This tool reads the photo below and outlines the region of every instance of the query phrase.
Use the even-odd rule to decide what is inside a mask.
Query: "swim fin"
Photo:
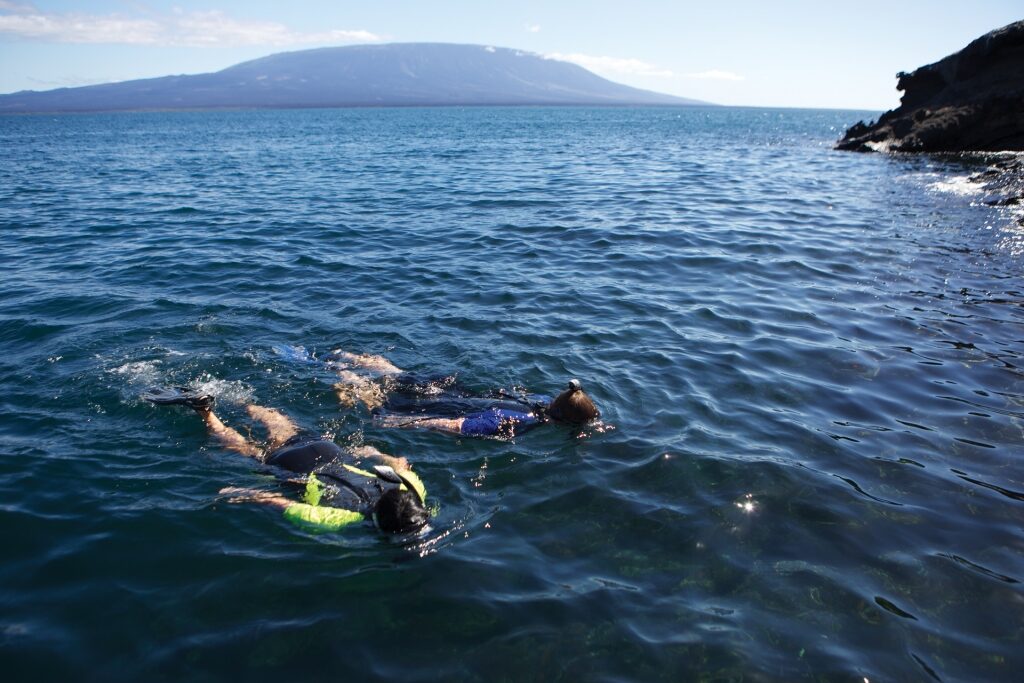
[[[276,344],[271,347],[273,352],[279,357],[286,362],[311,364],[316,362],[310,353],[302,346],[294,346],[282,344]]]
[[[209,394],[201,393],[187,387],[153,387],[142,393],[141,398],[157,405],[184,405],[195,410],[207,410],[211,408],[214,402],[214,397]]]

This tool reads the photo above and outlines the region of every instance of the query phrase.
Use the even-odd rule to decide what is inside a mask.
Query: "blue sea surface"
[[[955,158],[842,154],[830,145],[865,112],[700,108],[436,108],[0,117],[0,659],[3,680],[799,681],[1017,681],[1024,666],[1024,237],[1011,208],[993,208],[964,177],[985,163]],[[193,412],[140,400],[151,385],[187,385],[211,392],[226,423],[262,439],[243,409],[248,402],[277,408],[343,446],[367,444],[412,460],[438,510],[429,533],[417,538],[389,538],[368,524],[336,534],[311,534],[265,506],[228,503],[219,490],[228,485],[276,490],[272,473],[213,441]],[[433,432],[383,429],[364,408],[338,405],[330,368],[275,354],[276,345],[301,346],[318,359],[336,348],[384,355],[410,372],[455,374],[472,391],[517,388],[551,394],[578,377],[603,411],[602,423],[581,432],[549,424],[510,440],[457,438]]]

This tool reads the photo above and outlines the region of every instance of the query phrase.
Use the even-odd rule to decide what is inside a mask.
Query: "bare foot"
[[[385,394],[381,387],[370,379],[347,370],[342,370],[339,374],[340,381],[333,385],[340,403],[345,407],[352,407],[358,402],[362,402],[370,410],[380,407],[384,402]]]
[[[353,386],[351,384],[344,382],[338,382],[333,385],[339,402],[343,407],[348,408],[354,407],[356,403],[356,398]]]
[[[375,384],[368,384],[360,394],[360,399],[368,410],[374,410],[383,406],[385,395],[381,388]]]

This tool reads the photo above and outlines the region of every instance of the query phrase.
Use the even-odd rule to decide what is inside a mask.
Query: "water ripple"
[[[0,569],[0,651],[13,677],[155,680],[345,676],[394,680],[694,680],[1016,680],[1020,668],[1024,411],[1021,255],[1003,214],[947,188],[974,161],[840,154],[829,145],[861,113],[723,109],[523,109],[188,113],[0,118],[0,337],[1,495],[6,561]],[[266,472],[212,444],[193,415],[140,402],[138,393],[151,384],[189,384],[214,393],[226,421],[247,430],[246,401],[281,407],[307,429],[410,457],[441,508],[429,535],[409,543],[381,537],[368,527],[336,536],[306,534],[267,509],[226,504],[216,493],[223,485],[270,486]],[[582,434],[545,427],[508,442],[456,440],[439,434],[377,429],[366,413],[338,407],[326,367],[288,365],[269,351],[277,343],[382,353],[413,372],[454,372],[470,388],[520,387],[550,393],[576,375],[593,392],[609,428]]]

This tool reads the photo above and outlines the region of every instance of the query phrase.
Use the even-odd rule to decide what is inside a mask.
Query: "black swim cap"
[[[379,528],[383,531],[391,533],[403,533],[417,531],[428,523],[430,516],[429,511],[420,503],[419,496],[412,491],[393,488],[384,492],[374,508],[374,518]]]

